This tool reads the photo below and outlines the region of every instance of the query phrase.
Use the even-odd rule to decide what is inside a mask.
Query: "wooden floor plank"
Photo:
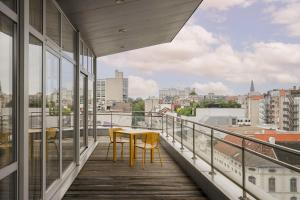
[[[161,150],[163,162],[163,167],[160,165],[157,152],[155,154],[155,162],[150,164],[150,151],[147,155],[148,157],[146,162],[145,169],[142,169],[141,163],[140,152],[136,162],[136,164],[134,168],[129,167],[128,162],[129,156],[128,151],[129,147],[125,144],[125,153],[124,160],[120,160],[120,148],[118,145],[118,161],[114,163],[112,160],[112,144],[108,158],[106,160],[106,153],[108,145],[107,140],[103,140],[97,147],[63,198],[66,200],[81,199],[91,199],[112,200],[116,199],[145,200],[206,200],[208,199],[201,191],[170,157],[162,148]]]

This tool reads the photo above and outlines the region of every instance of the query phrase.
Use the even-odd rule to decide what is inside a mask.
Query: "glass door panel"
[[[60,162],[59,158],[60,152],[59,144],[60,124],[60,108],[59,77],[59,72],[60,68],[59,63],[59,58],[52,54],[48,52],[46,54],[46,110],[45,108],[46,116],[46,136],[45,134],[46,142],[46,187],[48,188],[55,180],[59,178],[60,166]]]
[[[87,146],[87,108],[86,110],[87,104],[87,78],[84,74],[80,74],[79,86],[80,100],[80,144],[81,152],[83,152]]]

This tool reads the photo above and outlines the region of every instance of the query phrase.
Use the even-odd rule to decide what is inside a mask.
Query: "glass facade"
[[[0,6],[0,200],[25,199],[49,199],[66,181],[78,166],[74,163],[80,163],[84,157],[80,153],[89,151],[88,144],[92,144],[94,137],[93,132],[88,132],[93,126],[93,88],[90,84],[94,82],[93,74],[90,68],[93,61],[91,51],[82,39],[77,37],[77,33],[54,0],[28,0],[29,23],[21,25],[18,32],[18,22],[24,20],[18,12],[24,16],[23,1],[20,5],[19,0],[0,0],[5,6]],[[81,55],[78,59],[76,52],[79,51],[76,44],[81,42]],[[28,187],[28,191],[19,193],[18,191]],[[23,167],[23,161],[29,165]],[[17,13],[17,5],[21,6]],[[80,83],[80,87],[76,84],[76,80]],[[80,80],[75,79],[80,75]],[[89,137],[92,142],[88,143]],[[21,196],[28,193],[28,196]],[[21,106],[16,106],[18,102]],[[80,63],[76,62],[80,59]]]
[[[29,180],[29,195],[30,199],[38,199],[41,197],[42,173],[42,130],[43,126],[42,121],[43,104],[42,87],[43,83],[42,79],[43,53],[42,42],[35,38],[34,36],[30,35],[29,52],[29,68],[28,75],[29,85],[28,89],[29,95],[28,115],[29,123],[28,137],[29,143]]]

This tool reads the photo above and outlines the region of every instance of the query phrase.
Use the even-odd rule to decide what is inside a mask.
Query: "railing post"
[[[193,123],[193,127],[192,131],[193,137],[192,136],[193,142],[192,140],[193,146],[193,150],[192,148],[193,152],[193,156],[192,159],[196,159],[195,148],[195,123]]]
[[[211,129],[211,139],[210,137],[211,141],[211,172],[208,173],[211,175],[215,175],[214,168],[214,149],[213,145],[214,133],[214,129]]]
[[[163,118],[164,120],[163,115],[161,115],[161,124],[162,134],[164,132],[164,128],[163,124],[164,124],[163,120]]]
[[[152,129],[152,112],[150,112],[150,129]]]
[[[246,187],[245,183],[246,179],[245,168],[245,140],[243,137],[242,142],[242,183],[243,197],[242,195],[239,199],[243,200],[247,200],[248,199],[247,196],[246,190],[245,186]]]
[[[174,126],[175,122],[174,124],[175,118],[173,115],[172,127],[173,131],[172,135],[173,133],[173,138],[172,142],[175,143],[175,136],[174,138],[175,134],[175,127]]]
[[[168,130],[168,115],[166,115],[166,135],[167,133],[166,137],[168,138],[169,137]]]
[[[184,120],[180,119],[181,125],[181,131],[180,129],[181,133],[180,131],[181,135],[181,148],[179,149],[184,150],[183,143],[183,121]]]
[[[112,122],[113,124],[112,117],[112,111],[110,111],[111,124],[111,129],[113,126],[113,125]]]

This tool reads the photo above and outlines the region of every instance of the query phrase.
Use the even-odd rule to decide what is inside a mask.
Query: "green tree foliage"
[[[186,116],[192,116],[196,113],[192,112],[195,111],[196,108],[241,108],[241,105],[235,101],[217,100],[203,100],[205,101],[197,102],[191,102],[189,106],[182,108],[177,108],[176,111],[178,114]]]
[[[183,107],[185,108],[180,108],[176,109],[176,112],[181,115],[188,116],[192,116],[193,114],[193,109],[195,108],[191,107]]]
[[[204,101],[199,102],[201,103],[197,103],[196,108],[241,108],[241,105],[235,101],[218,100],[206,100]]]

